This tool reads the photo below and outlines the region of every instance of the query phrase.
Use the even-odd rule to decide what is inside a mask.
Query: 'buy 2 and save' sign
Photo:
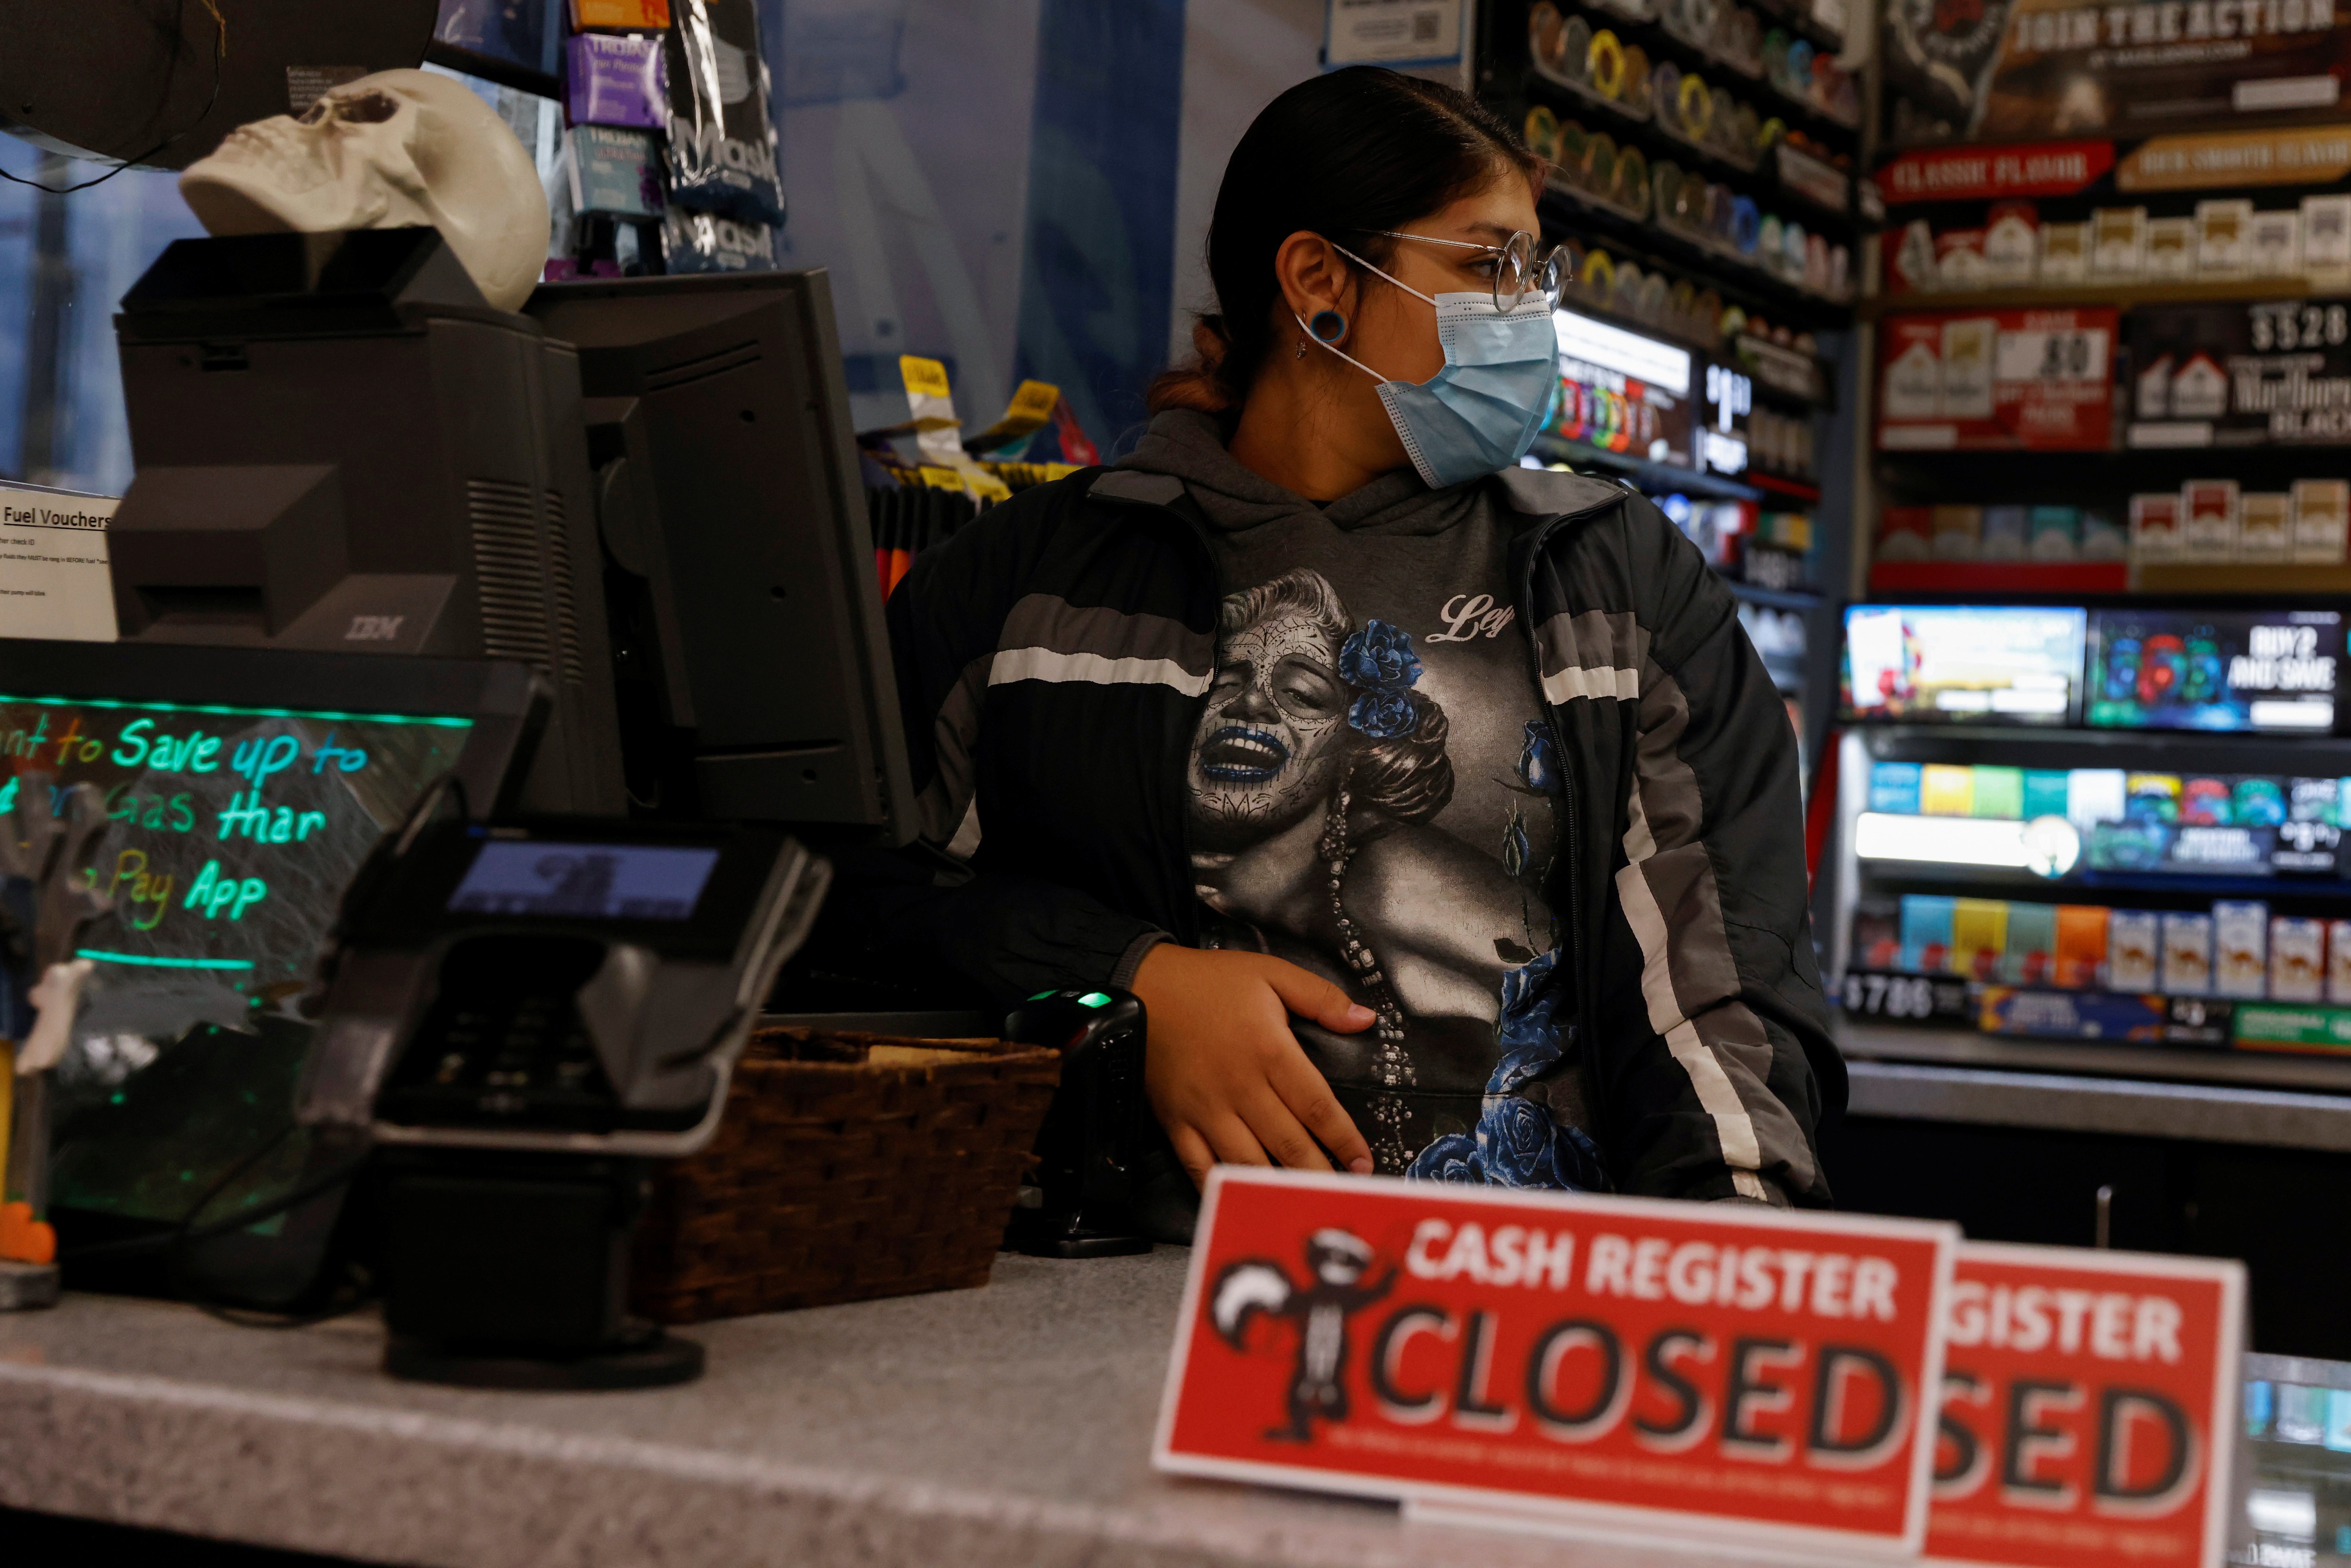
[[[1925,1541],[1937,1412],[1917,1392],[1943,1386],[1938,1311],[1958,1242],[1957,1228],[1931,1223],[1218,1167],[1207,1184],[1154,1458],[1170,1470],[1537,1515],[1586,1528],[1698,1536],[1865,1557],[1915,1557]]]

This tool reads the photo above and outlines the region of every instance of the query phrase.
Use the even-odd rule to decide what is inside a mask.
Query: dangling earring
[[[1302,361],[1305,356],[1307,344],[1305,339],[1301,339],[1296,345],[1293,359]]]
[[[1348,326],[1345,317],[1334,308],[1324,308],[1314,313],[1308,322],[1309,329],[1317,340],[1326,345],[1334,345],[1346,336]]]

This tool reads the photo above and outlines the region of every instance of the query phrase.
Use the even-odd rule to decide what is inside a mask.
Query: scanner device
[[[1148,1127],[1143,1076],[1147,1015],[1141,1000],[1124,990],[1056,990],[1038,993],[1008,1017],[1004,1032],[1008,1040],[1055,1048],[1062,1052],[1062,1076],[1034,1148],[1040,1163],[1019,1192],[1005,1245],[1029,1255],[1074,1259],[1121,1256],[1151,1251],[1152,1240],[1136,1224],[1134,1162]]]
[[[382,1205],[388,1372],[409,1378],[489,1386],[639,1386],[689,1379],[700,1371],[701,1349],[626,1314],[630,1245],[647,1187],[647,1161],[695,1153],[716,1134],[731,1074],[779,965],[804,939],[829,881],[829,867],[783,834],[757,827],[673,826],[541,817],[486,824],[424,814],[355,883],[328,961],[329,986],[297,1104],[305,1124],[372,1136]]]

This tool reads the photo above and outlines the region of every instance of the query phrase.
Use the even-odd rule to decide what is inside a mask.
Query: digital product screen
[[[585,919],[681,921],[689,918],[720,852],[714,848],[492,841],[483,844],[448,904],[454,913]]]
[[[2335,683],[2344,645],[2342,616],[2335,611],[2223,612],[2133,609],[2100,611],[2093,620],[2085,716],[2093,727],[2326,733],[2334,727]]]
[[[402,819],[424,786],[457,763],[473,725],[465,718],[0,695],[0,813],[12,810],[37,774],[51,779],[53,809],[63,810],[65,789],[86,781],[99,789],[110,823],[86,869],[113,912],[95,927],[79,953],[96,963],[72,1045],[56,1072],[62,1149],[69,1119],[84,1107],[102,1108],[128,1081],[199,1034],[230,1055],[261,1051],[255,1022],[282,1015],[308,983],[314,958],[350,879],[384,831]],[[255,1126],[221,1124],[206,1131],[183,1124],[172,1168],[153,1177],[93,1171],[86,1187],[69,1161],[59,1166],[58,1202],[175,1221],[190,1201],[182,1169],[208,1170],[250,1151]],[[270,1092],[291,1094],[291,1073]],[[282,1117],[284,1108],[270,1105],[256,1116]]]
[[[1690,466],[1693,423],[1692,361],[1689,351],[1571,311],[1554,312],[1562,381],[1550,427],[1560,436],[1610,451],[1682,467]]]
[[[2084,649],[2087,612],[2072,608],[1855,605],[1847,609],[1843,697],[1847,715],[1857,719],[2064,726],[2074,714]]]

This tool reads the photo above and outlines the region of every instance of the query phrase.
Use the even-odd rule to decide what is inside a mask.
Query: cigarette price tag
[[[1942,1386],[1938,1299],[1958,1235],[1945,1224],[1218,1166],[1207,1185],[1154,1453],[1162,1469],[1404,1500],[1416,1516],[1566,1533],[1799,1551],[1817,1560],[1898,1560],[1917,1555],[1926,1531],[1934,1390]]]
[[[2044,1568],[2127,1563],[2141,1568],[2207,1568],[2224,1560],[2236,1437],[2244,1269],[2233,1261],[1970,1243],[1960,1246],[1946,1324],[1947,1360],[1927,1556],[1936,1563]]]
[[[2114,392],[2112,363],[2119,315],[2111,307],[2055,310],[2002,310],[1966,315],[1896,315],[1883,322],[1877,445],[1882,450],[2095,450],[2110,446]]]

